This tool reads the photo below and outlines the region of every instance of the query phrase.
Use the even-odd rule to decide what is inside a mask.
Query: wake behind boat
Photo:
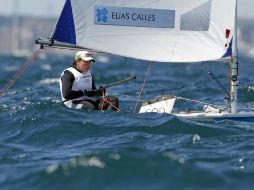
[[[145,0],[141,2],[120,0],[116,2],[88,0],[67,0],[50,39],[37,39],[36,43],[42,46],[80,50],[81,49],[88,50],[92,52],[105,53],[154,62],[194,63],[198,63],[210,61],[216,61],[227,62],[229,66],[229,87],[223,88],[214,75],[210,73],[213,78],[225,92],[228,102],[227,106],[214,106],[208,103],[204,105],[204,110],[196,113],[190,111],[178,113],[174,113],[174,103],[181,97],[173,96],[161,96],[152,100],[147,101],[141,106],[140,113],[150,112],[175,114],[178,117],[182,117],[190,119],[233,118],[254,118],[254,112],[239,112],[238,107],[239,60],[237,42],[237,0],[193,0],[189,1],[181,0],[173,0],[169,2],[162,0],[155,1],[151,0]],[[138,100],[139,100],[146,82],[145,78]],[[149,68],[147,74],[148,77]]]

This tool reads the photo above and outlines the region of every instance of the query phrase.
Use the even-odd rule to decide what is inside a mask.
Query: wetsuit
[[[96,87],[93,78],[92,74],[89,71],[81,73],[76,68],[72,67],[71,67],[63,71],[60,80],[60,88],[62,99],[67,107],[72,108],[79,109],[104,110],[108,109],[117,110],[118,106],[118,100],[116,97],[112,96],[106,96],[107,99],[110,103],[103,101],[103,99],[102,98],[98,98],[98,90],[96,90]]]

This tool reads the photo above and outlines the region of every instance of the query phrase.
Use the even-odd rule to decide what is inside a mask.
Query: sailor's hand
[[[102,96],[106,94],[106,89],[104,87],[100,86],[98,90],[98,93]]]
[[[97,96],[101,96],[105,95],[106,91],[107,90],[103,87],[101,87],[97,90],[92,90],[88,91],[86,90],[84,91],[84,95],[86,95],[90,97]]]

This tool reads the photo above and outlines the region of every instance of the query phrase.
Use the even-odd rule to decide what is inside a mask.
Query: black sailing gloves
[[[88,91],[86,90],[84,91],[84,95],[86,95],[90,97],[97,96],[102,96],[106,94],[106,89],[103,87],[99,87],[99,89],[95,90]]]
[[[106,94],[106,88],[105,88],[101,86],[100,86],[98,90],[100,95],[102,96]]]

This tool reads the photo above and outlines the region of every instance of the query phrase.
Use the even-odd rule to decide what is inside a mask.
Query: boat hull
[[[230,113],[210,113],[200,112],[197,112],[193,113],[177,113],[172,115],[176,115],[174,116],[191,120],[203,121],[202,120],[206,121],[211,120],[235,120],[250,121],[254,122],[254,112],[246,112]]]

